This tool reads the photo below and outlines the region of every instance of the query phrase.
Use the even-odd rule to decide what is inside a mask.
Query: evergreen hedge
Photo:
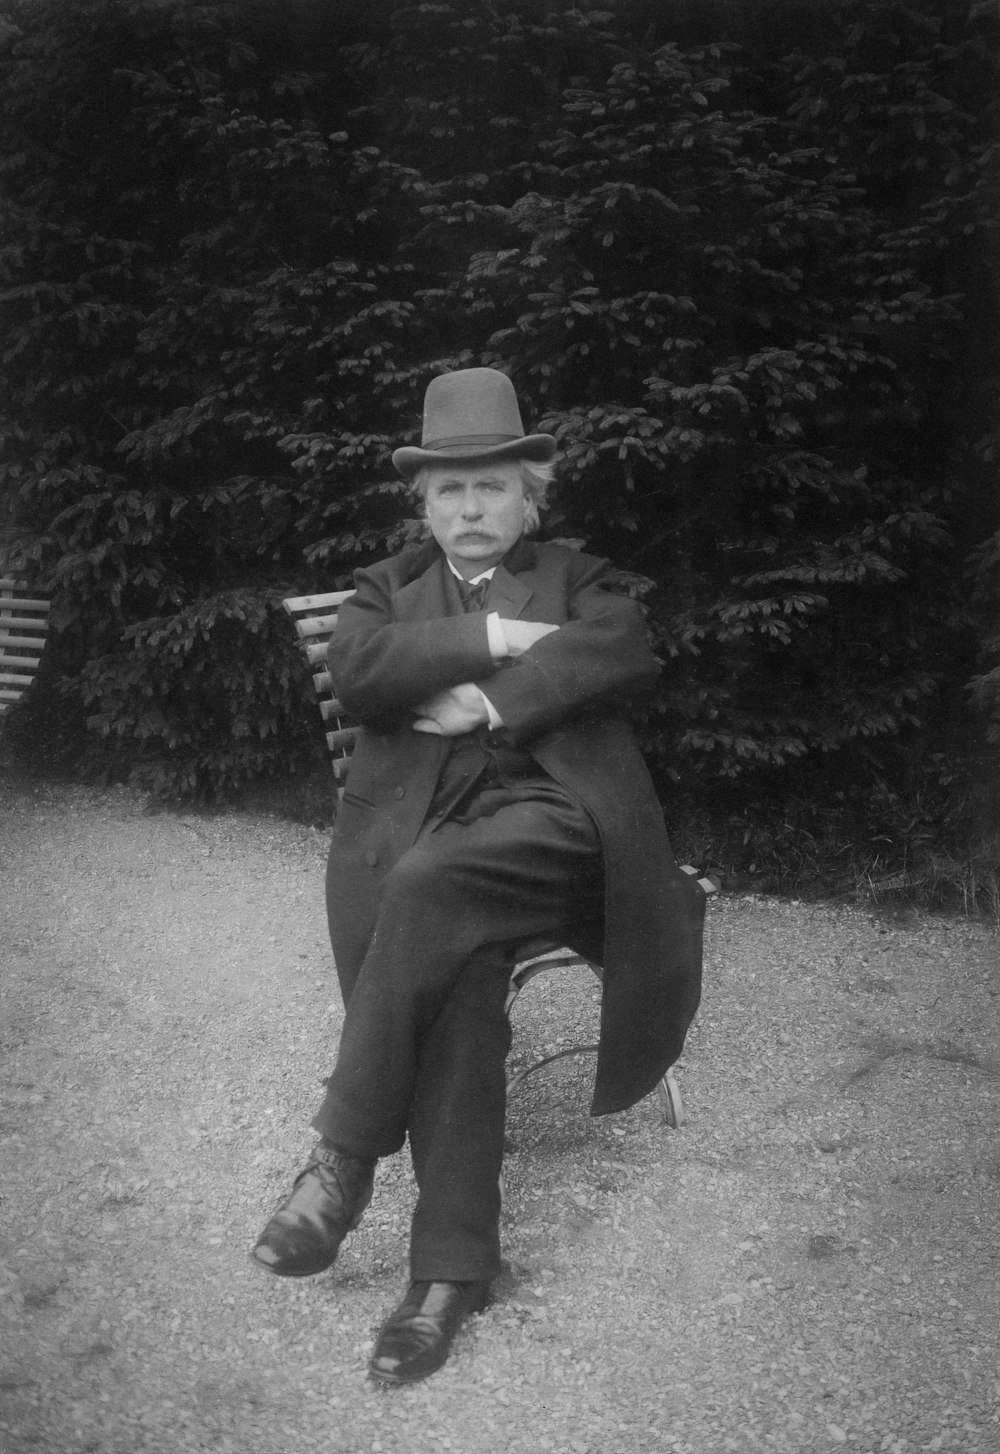
[[[259,776],[301,769],[319,753],[307,682],[276,605],[284,594],[347,586],[353,567],[395,548],[415,526],[387,455],[418,434],[423,388],[440,369],[490,363],[512,374],[530,424],[558,435],[564,460],[549,532],[611,557],[645,605],[666,673],[640,726],[658,782],[705,857],[745,839],[744,862],[790,864],[832,824],[862,823],[875,862],[911,865],[915,846],[944,855],[947,826],[982,800],[1000,732],[1000,648],[994,617],[1000,548],[996,502],[998,20],[995,6],[963,0],[775,0],[762,6],[599,0],[199,4],[176,0],[7,0],[0,7],[4,455],[0,534],[7,563],[50,585],[55,601],[46,686],[22,715],[25,730],[166,797],[211,797]]]

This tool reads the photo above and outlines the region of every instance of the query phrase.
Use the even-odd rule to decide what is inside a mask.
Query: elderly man
[[[327,894],[331,939],[346,1009],[337,1061],[314,1125],[322,1139],[252,1252],[256,1262],[277,1275],[306,1276],[329,1268],[371,1198],[375,1163],[409,1143],[419,1193],[411,1230],[411,1287],[377,1339],[369,1372],[385,1384],[424,1378],[443,1364],[462,1318],[483,1308],[500,1267],[499,1223],[509,1025],[504,1002],[518,947],[543,935],[579,950],[604,966],[600,1038],[592,1115],[624,1110],[652,1090],[680,1051],[700,994],[701,910],[698,893],[672,856],[654,790],[623,713],[624,698],[656,680],[640,607],[610,589],[607,563],[563,546],[530,542],[556,450],[551,435],[525,435],[512,384],[497,370],[470,369],[434,378],[426,392],[422,446],[397,449],[393,463],[421,490],[432,539],[357,573],[355,595],[344,604],[327,656],[337,694],[361,727],[332,839]]]

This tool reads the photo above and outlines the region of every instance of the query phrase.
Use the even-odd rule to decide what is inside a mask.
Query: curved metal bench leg
[[[660,1098],[665,1122],[674,1129],[681,1129],[685,1123],[685,1114],[680,1089],[672,1070],[668,1070],[657,1086],[657,1092]]]
[[[681,1129],[685,1124],[686,1120],[680,1087],[672,1069],[668,1070],[656,1088],[661,1104],[665,1124],[675,1129]],[[596,1052],[597,1046],[577,1046],[562,1051],[538,1061],[509,1077],[506,1088],[508,1097],[531,1075],[558,1060],[571,1056]]]
[[[508,1096],[530,1076],[547,1066],[561,1059],[572,1056],[586,1054],[596,1054],[598,1048],[595,1044],[568,1048],[539,1060],[517,1072],[508,1078],[506,1088]]]

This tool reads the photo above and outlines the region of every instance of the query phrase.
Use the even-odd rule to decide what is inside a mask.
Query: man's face
[[[496,565],[523,533],[525,521],[525,497],[518,466],[514,461],[474,465],[462,464],[434,466],[426,485],[426,514],[432,533],[451,562],[464,578],[469,579]]]

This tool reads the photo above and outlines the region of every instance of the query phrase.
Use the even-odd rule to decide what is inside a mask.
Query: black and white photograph
[[[993,1454],[1000,1450],[1000,2],[977,0],[0,0],[0,1451],[25,1454]]]

